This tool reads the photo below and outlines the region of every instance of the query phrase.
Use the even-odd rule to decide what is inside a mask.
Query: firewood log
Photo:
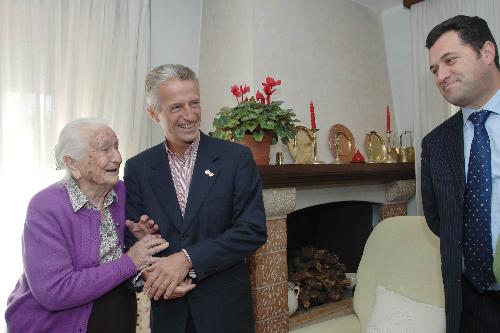
[[[306,288],[304,288],[299,295],[299,300],[302,305],[305,309],[309,308],[311,304],[310,299],[310,290]]]
[[[291,281],[295,283],[296,284],[300,284],[302,281],[307,279],[311,277],[311,275],[308,271],[304,270],[302,270],[291,274]]]
[[[323,289],[323,287],[320,281],[319,281],[313,277],[310,278],[306,279],[305,278],[304,282],[307,286],[311,287],[311,289],[315,290],[319,290]]]

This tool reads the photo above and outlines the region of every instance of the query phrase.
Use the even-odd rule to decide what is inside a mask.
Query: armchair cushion
[[[370,320],[369,320],[366,333],[401,333],[405,332],[420,333],[445,333],[445,313],[443,308],[424,303],[420,303],[378,285],[376,292],[376,296],[375,305]]]
[[[353,302],[354,310],[361,323],[361,331],[365,333],[375,302],[376,287],[382,285],[391,290],[419,302],[444,307],[444,291],[442,282],[439,240],[429,229],[423,217],[413,216],[399,216],[386,219],[378,224],[372,232],[365,246],[362,258],[357,273],[357,284]]]

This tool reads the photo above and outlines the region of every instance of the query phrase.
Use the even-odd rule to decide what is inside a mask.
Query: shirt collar
[[[91,207],[96,208],[88,199],[78,186],[73,177],[67,177],[65,184],[68,191],[71,204],[74,212],[78,211],[88,203]],[[109,207],[114,201],[118,202],[118,197],[114,189],[111,189],[107,194],[104,199],[103,208]]]
[[[167,143],[168,141],[169,140],[165,139],[165,144],[166,150],[169,155],[169,156],[185,158],[197,152],[200,140],[200,135],[198,132],[198,135],[194,142],[189,146],[183,154],[178,154],[174,152],[169,148]]]
[[[463,121],[464,127],[470,115],[474,112],[481,110],[487,110],[497,114],[500,114],[500,88],[493,97],[482,107],[478,109],[462,108],[463,117]]]

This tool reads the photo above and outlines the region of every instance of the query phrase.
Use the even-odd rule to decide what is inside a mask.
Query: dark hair
[[[429,50],[439,38],[445,33],[449,31],[455,31],[458,35],[464,44],[469,45],[473,48],[478,55],[487,40],[493,43],[495,47],[495,65],[500,71],[499,57],[497,45],[493,36],[485,20],[477,16],[472,17],[463,15],[457,15],[435,26],[429,33],[426,40],[426,46]]]

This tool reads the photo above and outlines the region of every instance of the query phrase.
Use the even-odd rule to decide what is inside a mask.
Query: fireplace
[[[330,246],[335,252],[344,254],[348,270],[356,271],[363,248],[374,222],[391,216],[406,215],[406,203],[415,194],[414,169],[413,164],[398,164],[292,165],[259,167],[263,178],[263,193],[267,219],[268,233],[268,242],[247,260],[252,282],[252,292],[257,333],[283,333],[298,325],[304,325],[308,319],[288,317],[288,290],[287,247],[291,249],[313,240],[320,245]],[[352,300],[336,302],[335,315],[343,315],[352,313]],[[339,241],[333,245],[329,243],[331,234],[345,235],[340,239],[352,237],[355,241]],[[353,210],[361,214],[362,218],[350,219]],[[321,310],[321,316],[332,315],[329,308]],[[304,231],[304,225],[313,224],[312,230]],[[314,218],[303,218],[303,214],[311,214]]]

